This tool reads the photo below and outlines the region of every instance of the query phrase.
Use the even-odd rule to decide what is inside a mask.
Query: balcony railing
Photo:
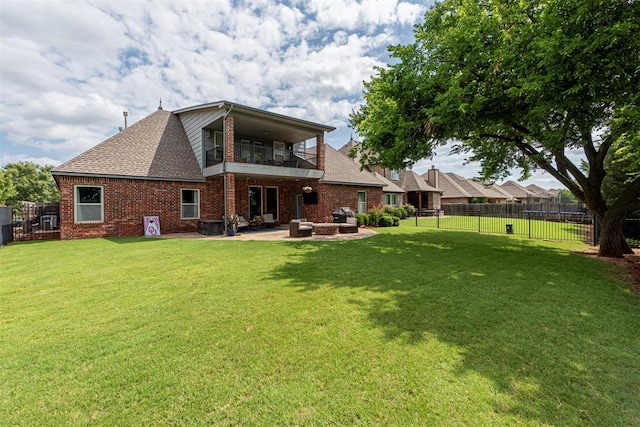
[[[290,150],[276,149],[271,147],[259,146],[248,144],[236,143],[234,146],[234,162],[255,164],[307,169],[317,169],[317,156],[303,152]],[[221,163],[223,160],[223,150],[219,148],[206,151],[206,167]]]

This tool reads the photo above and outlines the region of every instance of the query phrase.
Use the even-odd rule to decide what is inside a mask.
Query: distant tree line
[[[20,161],[21,162],[11,163],[6,165],[0,169],[0,206],[10,206],[19,207],[21,201],[40,202],[55,202],[59,201],[59,193],[54,180],[50,172],[53,166],[49,165],[42,166],[32,162]]]

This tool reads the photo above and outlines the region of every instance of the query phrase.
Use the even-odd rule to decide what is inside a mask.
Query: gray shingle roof
[[[52,170],[52,175],[76,175],[109,176],[163,180],[205,181],[205,180],[178,116],[160,109],[148,116],[94,147]]]
[[[374,172],[374,176],[383,183],[385,184],[385,187],[383,188],[383,192],[390,193],[406,193],[406,191],[401,188],[393,182],[389,180],[380,174],[376,172]]]
[[[401,170],[400,173],[400,180],[402,184],[402,188],[407,192],[412,191],[439,192],[441,192],[441,189],[433,187],[427,182],[425,177],[419,175],[415,172],[410,170]]]
[[[522,199],[529,197],[535,196],[534,194],[521,185],[513,181],[507,181],[501,185],[501,188],[506,191],[514,197]]]
[[[325,183],[361,185],[366,186],[384,187],[385,185],[370,172],[366,170],[361,170],[359,166],[350,158],[346,156],[328,144],[325,144],[325,170],[324,175],[319,181]],[[315,152],[315,147],[311,147],[311,151]]]
[[[439,185],[443,191],[442,199],[451,198],[470,198],[472,197],[449,173],[441,172],[440,173]],[[426,178],[427,174],[426,173],[422,175]]]
[[[482,183],[472,179],[468,179],[453,173],[440,172],[440,185],[443,190],[442,199],[457,198],[471,198],[475,197],[479,198],[500,199],[511,199],[510,195],[495,185],[488,187],[484,186]],[[425,173],[422,177],[426,177]]]
[[[448,174],[463,188],[473,197],[481,198],[498,199],[504,199],[508,198],[502,193],[496,191],[491,188],[486,187],[481,183],[477,181],[472,179],[468,179],[452,173]]]

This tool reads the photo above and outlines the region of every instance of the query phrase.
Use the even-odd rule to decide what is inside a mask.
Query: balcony
[[[277,149],[269,147],[250,144],[236,143],[234,146],[234,162],[241,163],[281,167],[305,169],[317,169],[317,156],[300,151]],[[206,152],[206,167],[213,166],[222,163],[223,159],[223,148],[215,148]]]

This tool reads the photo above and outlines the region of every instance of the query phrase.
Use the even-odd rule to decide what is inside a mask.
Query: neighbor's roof
[[[514,197],[517,198],[525,198],[535,196],[535,194],[521,185],[513,181],[507,181],[501,185],[501,188],[506,191]]]
[[[470,198],[474,196],[472,196],[448,173],[440,172],[439,177],[439,185],[443,192],[442,195],[442,199],[449,198]],[[422,175],[426,180],[427,173]]]
[[[531,184],[525,187],[525,188],[535,194],[541,197],[549,198],[553,198],[554,196],[555,195],[551,194],[550,190],[547,190],[534,184]]]
[[[495,191],[501,194],[508,200],[513,200],[513,196],[502,188],[497,184],[493,183],[490,188]]]
[[[325,144],[325,169],[323,177],[319,181],[324,183],[333,184],[343,184],[378,187],[383,187],[386,185],[379,180],[370,172],[366,170],[361,170],[359,166],[350,158],[344,155],[330,145]],[[311,147],[309,151],[315,153],[317,147]]]
[[[383,189],[383,192],[390,193],[406,193],[406,191],[401,188],[393,182],[389,180],[382,175],[376,172],[374,172],[374,176],[386,185]]]
[[[468,179],[453,173],[449,173],[445,175],[448,175],[471,195],[471,197],[481,198],[496,199],[506,199],[511,197],[505,196],[502,192],[498,192],[489,187],[485,187],[482,183],[473,179]]]
[[[419,175],[415,172],[410,170],[400,170],[400,176],[402,184],[402,188],[407,192],[412,191],[439,192],[442,192],[441,188],[436,188],[432,186],[426,181],[425,177]]]
[[[170,112],[161,109],[153,113],[85,152],[52,170],[53,175],[84,175],[162,180],[205,181],[179,118]]]
[[[349,155],[352,149],[356,147],[356,146],[360,143],[356,141],[351,137],[350,139],[345,145],[338,149],[339,152],[346,156],[350,158]],[[353,159],[358,165],[360,165],[360,161],[362,157],[362,153],[360,151],[356,151],[355,156]]]

